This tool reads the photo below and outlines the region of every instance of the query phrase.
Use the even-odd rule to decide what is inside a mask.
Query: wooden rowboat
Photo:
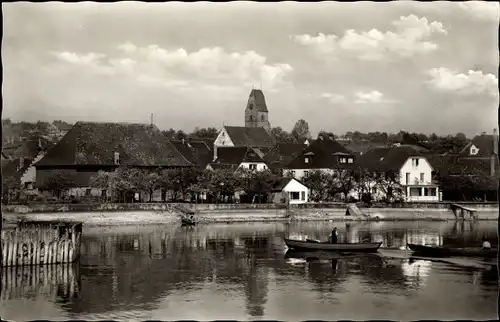
[[[376,252],[381,246],[382,242],[376,243],[338,243],[334,244],[327,242],[319,242],[310,240],[306,241],[290,239],[285,239],[285,243],[289,249],[300,250],[319,250],[323,251],[344,252]]]
[[[407,244],[408,248],[414,252],[417,253],[428,256],[437,257],[457,256],[462,257],[496,257],[498,253],[498,250],[493,248],[488,250],[483,249],[480,247],[456,248],[449,248],[434,246],[429,246],[413,244]]]

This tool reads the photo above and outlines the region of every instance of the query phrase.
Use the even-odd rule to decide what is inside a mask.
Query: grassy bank
[[[293,221],[368,221],[372,220],[387,221],[451,221],[456,219],[450,210],[440,209],[396,209],[390,208],[362,209],[369,217],[345,216],[345,209],[319,208],[317,209],[293,209],[289,212],[283,209],[243,209],[221,210],[203,210],[198,212],[200,223],[249,222],[282,221],[282,222]],[[160,210],[155,211],[125,211],[75,212],[27,213],[22,214],[10,213],[3,213],[4,224],[12,224],[21,220],[38,221],[52,220],[79,221],[87,225],[97,226],[130,225],[175,224],[181,223],[178,213]],[[498,209],[487,209],[478,211],[479,220],[498,220]]]

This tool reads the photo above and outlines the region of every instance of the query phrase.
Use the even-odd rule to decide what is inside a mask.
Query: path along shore
[[[200,224],[211,223],[252,222],[279,221],[285,222],[290,221],[368,221],[372,220],[385,221],[452,221],[457,220],[450,209],[405,209],[383,208],[364,208],[360,209],[368,216],[346,216],[346,208],[330,209],[314,208],[316,209],[295,209],[288,211],[284,209],[260,209],[202,210],[197,212]],[[144,210],[126,211],[121,210],[115,211],[69,212],[34,212],[24,213],[2,212],[3,225],[10,226],[22,220],[31,221],[69,221],[82,222],[86,225],[97,226],[138,225],[169,224],[180,224],[180,217],[178,212],[171,212],[163,210]],[[479,220],[498,220],[499,214],[499,208],[492,208],[478,209]]]

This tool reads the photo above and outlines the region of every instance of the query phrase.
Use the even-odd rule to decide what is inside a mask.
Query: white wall
[[[420,156],[418,157],[410,157],[403,165],[400,170],[400,183],[403,185],[413,185],[417,184],[424,185],[428,185],[432,184],[432,168],[430,164],[425,157]],[[412,159],[419,159],[418,164],[419,163],[417,167],[413,166]],[[406,173],[410,173],[410,182],[406,183]],[[420,179],[420,173],[424,173],[424,179],[422,182]]]
[[[334,170],[325,168],[326,169],[284,169],[284,172],[283,170],[285,177],[289,173],[293,171],[295,172],[293,177],[299,180],[300,180],[305,176],[305,172],[310,172],[319,170],[325,172],[329,173],[333,173]]]
[[[224,127],[222,129],[214,142],[214,147],[234,147],[234,144],[228,134]]]
[[[26,182],[32,183],[36,182],[36,169],[34,165],[37,162],[42,158],[43,158],[44,154],[45,153],[41,152],[36,157],[28,168],[22,176],[21,178],[21,182],[23,186]]]
[[[289,196],[290,204],[300,204],[307,203],[309,199],[309,189],[298,181],[292,179],[283,189],[283,191],[287,192]],[[295,200],[291,199],[291,192],[299,192],[300,196],[299,195],[299,200]],[[304,200],[302,200],[302,193],[304,193]]]
[[[256,166],[256,170],[258,171],[262,171],[268,169],[267,165],[265,163],[261,162],[242,162],[239,166],[239,168],[243,168],[248,169],[250,168],[250,164],[255,164]]]

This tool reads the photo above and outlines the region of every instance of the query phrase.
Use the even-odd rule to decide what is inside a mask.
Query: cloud
[[[394,100],[390,100],[385,98],[384,94],[376,90],[366,92],[360,91],[355,92],[355,98],[356,96],[355,103],[358,104],[370,104],[389,103],[393,103],[397,102]]]
[[[322,92],[321,97],[327,99],[330,103],[335,104],[345,102],[346,100],[345,96],[340,94],[330,93],[323,93]]]
[[[486,94],[492,96],[498,96],[498,80],[496,76],[492,74],[485,74],[481,71],[477,71],[469,70],[467,74],[459,73],[456,71],[441,67],[439,68],[433,68],[425,72],[431,78],[427,82],[428,85],[436,91],[456,93],[460,95],[471,95]]]
[[[467,1],[458,3],[459,8],[470,17],[479,20],[498,22],[500,18],[499,17],[500,4],[498,2],[478,1]]]
[[[340,38],[335,35],[326,35],[321,33],[316,36],[311,36],[307,34],[291,36],[291,40],[301,45],[314,48],[319,54],[331,54],[337,52],[343,52],[356,55],[358,59],[375,61],[384,59],[389,54],[407,58],[415,55],[426,54],[437,50],[438,44],[425,40],[434,34],[448,34],[442,23],[437,21],[429,22],[427,18],[419,18],[413,14],[406,17],[401,15],[400,19],[392,22],[395,31],[382,32],[376,29],[368,31],[358,31],[351,29],[345,31],[344,35]]]
[[[171,50],[164,49],[157,45],[151,45],[143,47],[138,47],[129,42],[117,46],[122,56],[110,58],[102,54],[90,53],[84,55],[66,52],[55,54],[59,59],[66,63],[90,66],[100,71],[109,74],[128,74],[141,83],[177,87],[188,84],[192,85],[191,80],[214,83],[215,86],[230,88],[235,82],[241,85],[246,84],[261,84],[267,88],[272,89],[284,82],[285,78],[294,69],[288,63],[279,63],[271,64],[267,62],[267,58],[253,51],[239,52],[227,52],[221,47],[202,48],[197,51],[191,53],[182,48]]]

